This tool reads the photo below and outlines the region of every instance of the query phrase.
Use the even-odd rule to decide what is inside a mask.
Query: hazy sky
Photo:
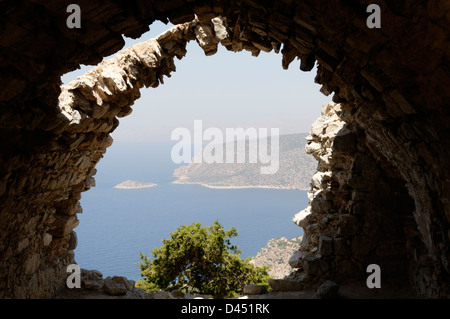
[[[293,61],[288,71],[281,68],[281,54],[261,52],[258,57],[253,57],[250,52],[245,51],[237,53],[228,51],[220,45],[219,50],[214,56],[206,56],[195,41],[188,43],[187,54],[183,59],[174,61],[177,69],[170,78],[164,78],[165,84],[155,88],[141,89],[141,98],[134,103],[132,113],[127,117],[119,119],[121,124],[112,134],[115,141],[170,141],[171,131],[178,127],[185,127],[193,131],[194,120],[203,120],[203,128],[217,127],[223,130],[227,127],[279,128],[281,134],[308,132],[312,123],[320,116],[321,105],[332,99],[319,92],[320,86],[314,83],[316,68],[309,72],[300,72],[298,60]],[[170,27],[161,23],[154,23],[149,31],[137,40],[127,39],[125,48],[158,35]],[[62,79],[63,83],[68,83],[92,67],[86,66],[81,69],[65,75]]]

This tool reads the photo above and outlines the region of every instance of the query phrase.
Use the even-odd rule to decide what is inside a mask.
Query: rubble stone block
[[[322,256],[326,256],[334,254],[333,253],[333,238],[332,238],[328,236],[320,236],[319,239],[319,252]]]

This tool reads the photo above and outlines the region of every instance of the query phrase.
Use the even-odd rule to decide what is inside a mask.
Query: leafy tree
[[[163,246],[152,250],[153,260],[140,252],[140,267],[142,279],[138,280],[138,286],[149,292],[177,289],[186,293],[198,293],[211,295],[215,298],[226,298],[234,296],[242,292],[244,285],[249,284],[267,284],[269,277],[267,273],[268,267],[257,267],[250,263],[250,257],[245,260],[239,257],[240,252],[237,246],[231,245],[230,239],[239,235],[235,228],[226,231],[217,220],[211,227],[204,227],[199,223],[181,226],[174,232],[170,234],[172,238],[163,240]]]

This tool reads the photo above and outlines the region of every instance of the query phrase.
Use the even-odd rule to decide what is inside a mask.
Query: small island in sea
[[[139,181],[129,180],[127,180],[115,186],[114,187],[114,188],[119,189],[135,189],[148,188],[156,186],[157,184],[141,182]]]

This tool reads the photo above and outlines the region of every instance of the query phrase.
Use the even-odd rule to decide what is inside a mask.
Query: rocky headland
[[[193,161],[188,165],[177,168],[172,175],[178,179],[172,183],[179,184],[199,184],[206,187],[213,188],[261,188],[310,190],[309,182],[311,177],[317,169],[317,161],[311,156],[307,154],[305,150],[307,134],[300,133],[298,134],[280,135],[279,139],[279,170],[274,174],[261,174],[260,168],[268,164],[254,163],[194,163]],[[249,159],[249,148],[246,146],[246,159]]]

